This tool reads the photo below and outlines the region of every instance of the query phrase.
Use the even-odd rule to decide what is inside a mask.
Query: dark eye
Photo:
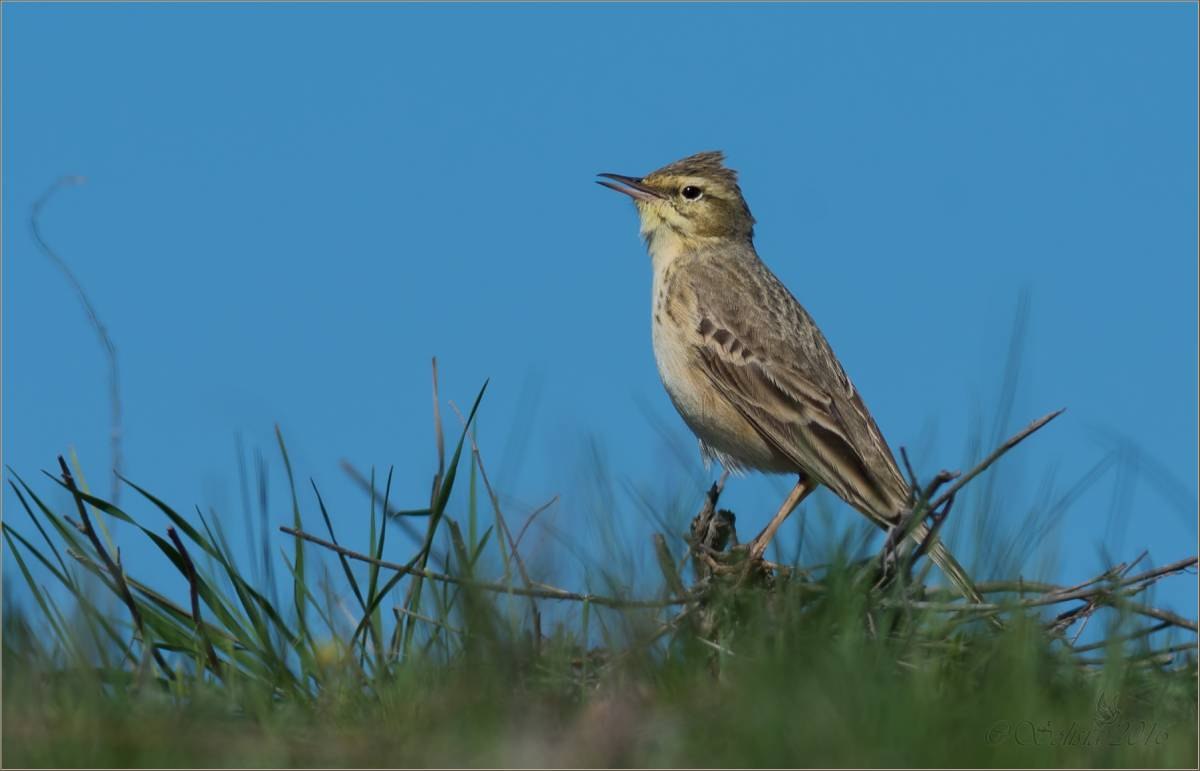
[[[681,195],[688,200],[697,200],[701,198],[704,192],[699,187],[690,185],[682,188]]]

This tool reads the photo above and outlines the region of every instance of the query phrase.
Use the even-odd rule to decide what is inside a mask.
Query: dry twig
[[[110,446],[112,454],[112,484],[110,500],[115,506],[118,502],[123,467],[122,438],[122,403],[120,393],[117,349],[87,292],[70,266],[49,244],[42,233],[40,225],[41,211],[52,196],[65,186],[83,184],[85,180],[82,176],[65,176],[56,181],[33,204],[30,211],[30,226],[33,237],[39,248],[63,274],[77,294],[79,301],[99,339],[107,361],[110,409]]]
[[[668,598],[661,600],[628,600],[587,593],[573,592],[539,583],[536,587],[528,588],[509,586],[503,583],[468,579],[418,568],[413,564],[402,564],[376,559],[333,543],[306,532],[281,525],[280,531],[338,553],[348,558],[379,566],[403,574],[416,576],[429,580],[440,581],[496,593],[556,600],[587,602],[596,605],[615,608],[658,608],[684,604],[696,599],[691,597]]]

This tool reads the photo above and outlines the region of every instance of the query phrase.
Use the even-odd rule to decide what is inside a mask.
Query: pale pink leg
[[[804,498],[808,496],[817,486],[802,475],[772,519],[764,529],[749,545],[749,555],[751,559],[762,559],[766,548],[778,529]]]

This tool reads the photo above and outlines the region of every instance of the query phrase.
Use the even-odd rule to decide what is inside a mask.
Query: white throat
[[[657,276],[669,265],[679,258],[684,251],[684,240],[671,228],[661,224],[656,227],[652,227],[641,231],[646,241],[647,250],[651,258],[654,271]]]

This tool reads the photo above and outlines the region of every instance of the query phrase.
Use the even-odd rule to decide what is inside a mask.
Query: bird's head
[[[724,165],[722,152],[702,152],[671,163],[643,177],[634,177],[609,173],[598,175],[612,181],[598,180],[598,184],[628,195],[633,199],[640,217],[642,235],[651,242],[663,235],[686,242],[717,238],[747,240],[752,239],[754,220],[738,185],[736,172]]]

